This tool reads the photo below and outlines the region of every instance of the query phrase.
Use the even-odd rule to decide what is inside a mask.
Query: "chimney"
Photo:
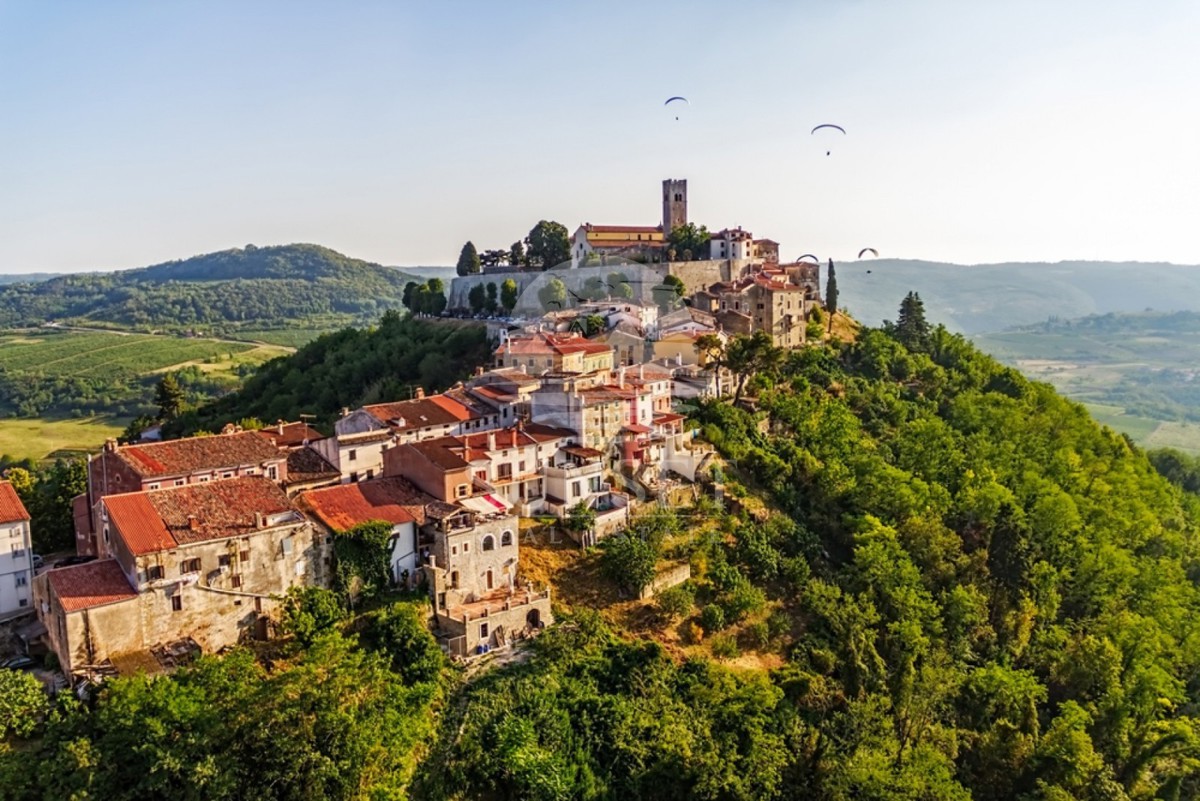
[[[255,514],[255,528],[260,529],[265,528],[265,518],[262,512],[256,511]]]
[[[348,407],[343,407],[341,411],[341,417],[347,417],[350,413],[350,411]]]
[[[118,448],[118,444],[117,439],[113,438],[108,438],[105,442],[104,450],[111,453],[116,452]]]
[[[415,399],[425,399],[425,392],[422,386],[418,386],[415,391]]]
[[[618,386],[625,387],[625,366],[622,365],[618,371]]]
[[[495,431],[488,431],[488,448],[490,452],[496,450],[496,440]]]
[[[644,364],[639,364],[638,369],[639,380],[644,380]]]
[[[285,422],[280,418],[277,422],[277,427],[278,435],[282,436],[284,433]]]
[[[481,364],[475,368],[474,376],[479,377],[484,374],[484,368]]]
[[[190,531],[194,532],[199,530],[199,518],[195,515],[189,514],[187,517],[187,526]]]

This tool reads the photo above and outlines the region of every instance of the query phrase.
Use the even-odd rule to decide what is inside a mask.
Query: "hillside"
[[[1144,312],[1132,314],[1109,314],[1070,320],[1056,320],[973,337],[977,346],[1033,378],[1049,382],[1068,397],[1086,403],[1094,416],[1149,447],[1172,447],[1200,452],[1200,384],[1197,380],[1200,357],[1200,312],[1154,313]]]
[[[1200,266],[1128,262],[1001,263],[969,266],[916,260],[878,259],[837,264],[837,277],[841,295],[840,303],[864,324],[874,326],[895,316],[895,299],[914,289],[922,296],[929,321],[946,325],[952,331],[972,334],[1040,323],[1052,318],[1075,318],[1112,312],[1173,311],[1200,311]]]
[[[232,334],[290,327],[329,330],[349,324],[372,322],[389,308],[400,308],[404,285],[413,277],[399,271],[356,259],[316,245],[296,244],[228,250],[143,268],[115,272],[64,275],[39,282],[0,286],[0,328],[40,325],[48,321],[78,325],[175,330],[199,329],[207,333]]]
[[[611,539],[555,577],[560,623],[537,639],[525,658],[472,676],[447,675],[416,614],[388,610],[341,630],[335,615],[317,631],[262,651],[207,658],[173,678],[110,681],[91,711],[53,719],[0,761],[0,777],[13,798],[67,797],[79,787],[104,798],[136,798],[195,783],[212,799],[300,797],[299,787],[321,786],[326,798],[409,797],[424,799],[849,799],[1114,800],[1195,798],[1200,792],[1200,587],[1200,498],[1167,483],[1140,452],[1044,384],[1032,383],[948,332],[862,330],[855,343],[791,352],[751,381],[756,413],[718,401],[701,406],[694,421],[726,459],[715,498],[708,491],[691,507],[655,510],[635,521],[632,535]],[[317,367],[352,351],[326,337],[283,364],[322,397],[356,375]],[[654,601],[636,601],[630,577],[668,561],[688,561],[693,578]],[[391,342],[438,327],[386,319]],[[547,552],[523,536],[521,563],[545,568]],[[240,758],[267,753],[261,767]]]
[[[387,312],[373,329],[348,328],[321,336],[289,356],[266,363],[238,390],[181,417],[171,428],[172,433],[218,430],[226,423],[252,416],[265,421],[298,419],[300,414],[315,415],[317,424],[328,429],[343,408],[409,397],[417,386],[434,392],[470,375],[475,366],[491,361],[485,327],[448,321],[427,321]]]

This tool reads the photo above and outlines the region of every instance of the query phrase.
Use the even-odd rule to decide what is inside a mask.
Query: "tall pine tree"
[[[926,347],[930,334],[930,327],[925,318],[923,303],[918,293],[910,291],[900,305],[898,320],[894,328],[895,337],[911,350],[922,350]]]
[[[462,276],[473,274],[477,274],[481,272],[481,260],[475,247],[470,240],[462,248],[456,267],[456,271],[457,275]]]
[[[173,374],[168,373],[156,384],[155,401],[159,408],[159,417],[163,420],[171,420],[178,416],[183,409],[184,397],[184,391]]]

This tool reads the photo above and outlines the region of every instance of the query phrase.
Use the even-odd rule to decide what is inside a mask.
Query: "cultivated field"
[[[12,372],[35,372],[45,375],[78,376],[101,376],[119,371],[146,374],[191,362],[223,358],[232,360],[234,355],[254,348],[252,344],[204,339],[188,339],[150,335],[88,332],[71,332],[55,333],[24,332],[0,337],[0,369]]]
[[[101,416],[88,418],[60,420],[38,419],[0,419],[0,454],[14,460],[29,459],[38,460],[49,457],[66,456],[76,456],[98,450],[106,439],[119,436],[128,422]]]

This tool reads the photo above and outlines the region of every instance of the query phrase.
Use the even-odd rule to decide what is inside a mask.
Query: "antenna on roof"
[[[317,417],[317,415],[309,413],[298,413],[298,419],[302,422],[306,422],[310,420],[315,420]]]

